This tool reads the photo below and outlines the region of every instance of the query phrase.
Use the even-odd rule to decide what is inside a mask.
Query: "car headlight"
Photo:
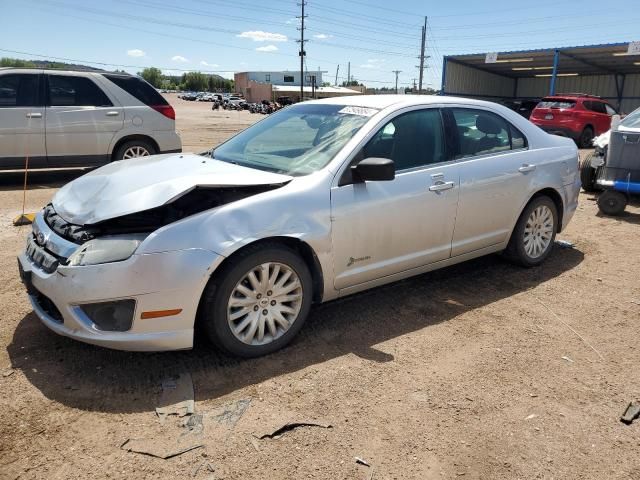
[[[69,258],[68,266],[80,266],[93,265],[121,261],[125,260],[131,257],[142,241],[147,237],[145,233],[140,235],[133,235],[106,237],[94,239],[87,242],[75,251]]]

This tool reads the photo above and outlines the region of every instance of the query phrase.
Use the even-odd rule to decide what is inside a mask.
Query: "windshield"
[[[640,108],[634,111],[623,119],[619,125],[629,128],[640,128]]]
[[[227,141],[214,150],[213,157],[219,160],[259,169],[296,176],[305,175],[315,172],[329,163],[336,154],[378,110],[367,108],[339,105],[316,104],[312,103],[293,105],[273,114]]]

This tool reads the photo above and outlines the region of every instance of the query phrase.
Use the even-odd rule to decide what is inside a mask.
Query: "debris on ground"
[[[129,439],[124,442],[120,448],[127,451],[143,454],[163,459],[168,459],[204,446],[200,439],[190,435],[169,438],[158,436],[146,439]]]
[[[570,357],[566,356],[562,356],[561,358],[566,361],[570,363],[574,363],[574,359],[573,361]]]
[[[3,372],[2,376],[6,378],[14,374],[15,372],[15,370],[9,370],[4,372]]]
[[[280,438],[286,432],[302,427],[316,427],[328,429],[333,427],[331,424],[321,422],[306,420],[298,421],[287,422],[275,428],[271,427],[265,429],[258,433],[253,434],[256,438],[261,439],[269,438],[274,439]]]
[[[194,391],[191,375],[188,373],[181,373],[178,378],[171,378],[167,379],[162,382],[162,392],[159,403],[161,405],[155,409],[162,425],[169,415],[176,415],[180,417],[193,414],[195,410]]]
[[[360,464],[365,466],[370,467],[370,464],[365,460],[359,457],[354,457],[357,464]]]
[[[531,414],[524,419],[526,420],[530,420],[538,417],[539,416],[535,414]]]
[[[233,429],[243,415],[251,403],[251,399],[241,399],[219,408],[211,412],[207,413],[207,417],[211,418],[218,423],[226,425]]]
[[[188,432],[198,434],[202,433],[203,429],[203,414],[193,414],[184,420],[182,424]]]
[[[555,243],[557,246],[563,249],[571,249],[575,247],[575,244],[571,242],[564,240],[556,240]]]
[[[448,299],[444,301],[444,303],[460,307],[465,307],[465,305],[453,299]]]
[[[627,407],[622,417],[621,416],[621,421],[626,424],[629,425],[636,419],[640,418],[640,402],[631,402]]]
[[[194,477],[202,470],[212,473],[216,471],[214,467],[210,462],[206,461],[204,461],[195,467],[191,474],[192,477]]]

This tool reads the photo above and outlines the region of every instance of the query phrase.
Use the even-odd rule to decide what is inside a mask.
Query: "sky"
[[[236,71],[299,70],[299,50],[300,0],[107,0],[1,0],[0,56],[33,59],[55,59],[136,73],[149,66],[161,68],[165,74],[180,74],[185,71],[214,72],[231,79]],[[440,88],[443,55],[507,51],[640,40],[640,14],[636,0],[619,0],[609,6],[600,0],[538,0],[534,1],[494,0],[421,1],[415,0],[307,0],[305,8],[306,69],[327,71],[323,80],[333,83],[337,75],[339,84],[347,79],[347,66],[350,61],[352,78],[372,87],[392,87],[395,83],[394,70],[399,70],[399,86],[411,86],[418,76],[422,24],[427,16],[425,87]]]

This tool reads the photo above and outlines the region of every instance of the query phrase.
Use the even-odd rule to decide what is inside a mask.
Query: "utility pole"
[[[349,86],[350,80],[351,82],[350,69],[350,62],[348,62],[348,69],[347,80],[347,84],[345,85]]]
[[[339,69],[340,65],[338,63],[336,71],[335,81],[334,85],[337,86],[338,86],[338,77]]]
[[[423,82],[423,77],[425,56],[426,40],[427,16],[425,16],[424,27],[423,25],[422,29],[421,52],[420,57],[419,76],[418,93],[422,94]]]
[[[401,71],[399,70],[394,70],[393,73],[395,73],[395,93],[398,94],[398,76]]]
[[[304,84],[304,60],[306,53],[304,47],[306,41],[304,38],[304,29],[305,31],[304,21],[306,17],[304,10],[306,4],[306,0],[301,0],[301,3],[297,4],[301,7],[301,16],[297,17],[301,19],[301,24],[299,28],[301,34],[300,39],[297,43],[300,43],[300,49],[299,53],[300,59],[300,101],[302,101],[304,97],[304,92],[303,88]]]

